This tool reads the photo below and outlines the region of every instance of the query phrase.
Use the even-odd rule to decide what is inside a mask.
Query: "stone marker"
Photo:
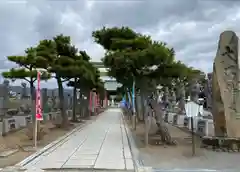
[[[213,71],[212,83],[213,93],[213,116],[215,128],[215,132],[216,136],[240,137],[240,96],[239,92],[240,88],[239,83],[240,82],[239,75],[239,53],[238,55],[239,49],[239,39],[235,33],[231,31],[226,31],[220,34],[220,39],[218,45],[218,49],[214,60]]]
[[[23,82],[21,84],[22,88],[21,99],[25,99],[28,98],[27,89],[27,84]]]
[[[207,76],[207,81],[204,87],[204,90],[206,98],[206,103],[207,109],[211,111],[212,109],[212,73],[208,73]]]
[[[4,80],[3,84],[0,85],[0,112],[2,124],[2,135],[5,135],[6,131],[7,127],[8,129],[8,124],[6,124],[5,118],[7,115],[7,113],[6,113],[8,109],[9,99],[9,82],[8,80]]]
[[[199,101],[199,96],[198,96],[200,92],[200,85],[197,80],[197,78],[194,78],[191,84],[190,93],[190,97],[191,101],[198,103]]]
[[[186,113],[185,112],[185,88],[183,83],[180,83],[180,88],[178,90],[178,94],[179,104],[178,104],[180,111],[179,113],[182,114]]]

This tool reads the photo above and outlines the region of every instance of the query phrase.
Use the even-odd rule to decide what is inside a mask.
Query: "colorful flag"
[[[41,98],[40,83],[40,76],[41,76],[40,72],[37,72],[37,84],[36,99],[36,120],[40,121],[43,120],[42,110],[41,103]]]

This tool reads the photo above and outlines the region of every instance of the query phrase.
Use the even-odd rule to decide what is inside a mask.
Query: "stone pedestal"
[[[174,114],[175,115],[177,114],[170,112],[169,112],[168,115],[168,123],[173,123]]]
[[[183,127],[184,125],[184,121],[185,115],[178,115],[177,118],[177,124],[179,127]]]
[[[184,118],[183,128],[184,127],[188,128],[190,122],[190,118],[186,116]]]
[[[214,127],[213,120],[209,119],[202,119],[198,121],[197,128],[197,134],[201,135],[202,136],[207,136],[212,137],[210,136],[215,136],[214,131]]]
[[[28,124],[29,123],[33,120],[31,120],[31,115],[25,116],[27,115],[20,115],[22,116],[18,115],[20,116],[13,116],[14,120],[15,118],[17,128],[24,127],[26,127]]]
[[[13,131],[19,128],[19,127],[16,122],[16,120],[12,117],[10,118],[5,118],[4,117],[3,122],[5,133],[7,133],[11,131]]]

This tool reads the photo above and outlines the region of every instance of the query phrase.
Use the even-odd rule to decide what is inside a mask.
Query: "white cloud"
[[[5,59],[7,55],[21,54],[24,49],[37,43],[40,39],[52,37],[59,33],[62,33],[71,36],[74,44],[80,49],[85,50],[91,56],[93,61],[100,61],[104,54],[102,47],[94,43],[91,34],[93,30],[106,26],[129,26],[138,31],[151,35],[153,39],[167,42],[171,46],[175,48],[176,52],[176,58],[182,60],[189,65],[199,68],[207,72],[212,70],[212,64],[216,51],[217,44],[220,33],[228,29],[233,30],[238,33],[240,32],[240,9],[239,2],[232,2],[227,5],[225,1],[208,1],[186,0],[177,1],[173,0],[163,1],[92,1],[84,0],[66,1],[50,1],[44,0],[40,1],[24,0],[14,1],[2,0],[0,3],[0,16],[1,20],[0,25],[1,32],[0,37],[1,42],[0,51],[1,70],[5,70],[14,66]],[[55,87],[56,83],[52,80],[47,83],[43,83],[44,86]]]

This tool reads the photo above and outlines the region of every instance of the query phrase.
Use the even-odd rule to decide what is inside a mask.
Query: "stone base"
[[[38,127],[39,131],[37,134],[37,140],[41,140],[44,136],[45,135],[49,132],[48,131],[45,127],[44,129],[44,126],[40,124],[39,129]],[[29,124],[27,127],[27,131],[26,134],[30,140],[33,140],[34,138],[34,130],[33,126],[34,128],[33,124]]]
[[[168,115],[168,123],[173,123],[174,114],[175,116],[176,114],[177,113],[173,113],[169,112]]]

